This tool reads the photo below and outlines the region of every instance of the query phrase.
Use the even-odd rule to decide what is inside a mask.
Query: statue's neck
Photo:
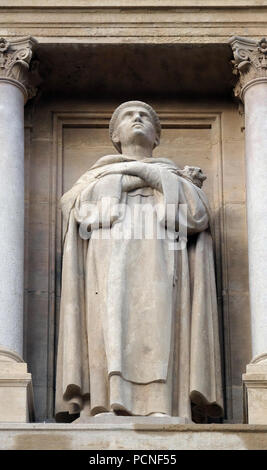
[[[152,150],[151,146],[147,147],[143,145],[133,144],[131,145],[127,145],[126,147],[122,147],[122,154],[126,157],[134,158],[138,160],[142,160],[146,158],[151,158],[152,156]]]

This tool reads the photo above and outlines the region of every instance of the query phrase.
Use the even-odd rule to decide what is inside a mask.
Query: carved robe
[[[111,155],[99,159],[62,198],[64,249],[63,253],[62,282],[56,388],[56,412],[59,421],[68,412],[80,412],[85,399],[89,399],[91,415],[104,411],[114,410],[134,415],[148,415],[154,411],[191,419],[191,402],[195,405],[203,416],[222,416],[222,393],[218,318],[212,240],[209,227],[209,211],[206,197],[202,190],[177,174],[177,167],[168,159],[150,158],[140,161],[119,155]],[[187,204],[187,246],[181,250],[171,250],[169,237],[147,239],[142,235],[136,240],[131,231],[137,228],[127,216],[125,207],[136,210],[134,222],[141,225],[144,205],[155,206],[159,203],[166,208],[170,204],[178,209],[179,204]],[[95,226],[89,214],[95,206],[101,214],[101,226]],[[103,201],[109,196],[112,210],[106,211]],[[81,237],[81,225],[86,227],[87,241]],[[156,224],[158,215],[155,210],[152,222]],[[119,240],[115,233],[125,234]],[[176,230],[180,222],[177,217]],[[111,237],[106,236],[109,229]],[[162,219],[165,225],[165,213]]]

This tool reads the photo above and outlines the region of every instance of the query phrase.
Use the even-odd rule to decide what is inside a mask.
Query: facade
[[[267,144],[267,41],[267,1],[232,0],[130,0],[102,0],[52,1],[2,0],[0,10],[0,139],[3,156],[1,163],[1,252],[0,367],[0,435],[3,448],[45,449],[78,448],[215,448],[267,448],[267,322],[266,318],[267,222],[265,217]],[[55,424],[55,374],[58,335],[62,249],[62,223],[58,200],[99,157],[114,153],[108,136],[108,125],[113,109],[122,102],[135,99],[149,102],[158,113],[162,126],[161,146],[154,155],[166,156],[179,165],[200,166],[208,178],[204,187],[210,202],[214,226],[214,241],[225,416],[214,423],[172,424],[162,430],[158,424],[140,421],[123,423],[114,430],[111,424]]]

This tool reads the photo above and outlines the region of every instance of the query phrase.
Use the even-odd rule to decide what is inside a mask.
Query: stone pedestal
[[[16,354],[6,349],[0,349],[0,416],[1,422],[12,422],[23,423],[33,421],[34,416],[33,399],[31,374],[27,372],[27,364]]]
[[[251,363],[247,365],[246,372],[243,376],[244,394],[244,422],[251,424],[266,424],[267,412],[267,353],[256,357]]]

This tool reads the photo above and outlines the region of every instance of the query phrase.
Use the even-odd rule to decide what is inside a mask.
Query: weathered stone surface
[[[147,424],[135,422],[124,424],[119,420],[119,424],[97,424],[96,420],[93,424],[43,424],[39,423],[33,424],[0,424],[0,448],[6,450],[105,450],[131,449],[136,450],[212,450],[267,450],[267,426],[253,425],[199,425]]]
[[[21,2],[17,1],[10,2],[6,0],[1,5],[4,9],[1,19],[0,26],[2,34],[6,34],[8,24],[8,34],[22,36],[25,32],[25,23],[30,34],[38,38],[41,43],[50,43],[54,42],[69,43],[75,38],[75,43],[149,43],[157,44],[164,43],[168,44],[181,43],[226,43],[233,34],[254,37],[267,34],[266,16],[267,6],[265,0],[261,1],[258,9],[252,0],[226,1],[192,1],[188,0],[158,1],[135,0],[105,1],[100,5],[97,1],[83,2],[38,2],[33,5],[28,1]]]

